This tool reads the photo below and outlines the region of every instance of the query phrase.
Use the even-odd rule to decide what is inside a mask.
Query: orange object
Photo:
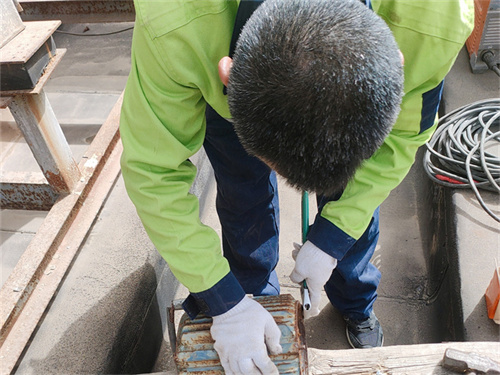
[[[490,0],[474,0],[474,13],[475,17],[474,28],[471,34],[467,40],[466,45],[469,55],[473,54],[477,55],[480,48],[481,40],[483,36],[484,29],[489,8],[490,4]]]
[[[488,317],[494,320],[496,324],[500,324],[500,308],[499,304],[500,298],[500,267],[496,267],[494,274],[487,289],[486,288],[485,297],[487,307]]]
[[[474,29],[465,43],[469,56],[470,65],[473,73],[481,73],[487,71],[489,68],[483,58],[484,53],[488,51],[492,52],[494,58],[493,63],[500,64],[500,34],[498,31],[498,27],[500,20],[500,0],[474,0]]]

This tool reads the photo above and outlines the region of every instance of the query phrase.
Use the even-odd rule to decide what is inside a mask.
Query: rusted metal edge
[[[50,211],[38,231],[0,291],[0,358],[2,358],[0,369],[11,368],[14,348],[24,347],[53,294],[45,282],[41,291],[38,287],[50,264],[56,259],[64,243],[64,256],[71,254],[72,259],[84,238],[117,176],[119,171],[119,156],[111,159],[112,153],[117,154],[121,149],[118,127],[122,96],[121,96],[82,159],[79,166],[83,176],[72,193],[59,199]],[[37,307],[38,315],[33,312],[25,313],[25,308],[35,294],[47,302]],[[65,268],[59,267],[58,272],[66,273],[67,268],[65,264]],[[75,227],[80,230],[79,236],[72,232]],[[112,162],[114,166],[111,170],[107,165]],[[23,315],[22,324],[16,321]],[[22,350],[13,355],[19,356]],[[11,335],[12,330],[16,330],[15,334]],[[106,166],[110,171],[103,170]],[[96,191],[102,191],[100,196]]]
[[[12,209],[39,210],[46,211],[50,210],[60,195],[55,193],[41,172],[12,172],[0,172],[0,207],[3,209]]]
[[[298,347],[300,370],[300,374],[306,375],[309,374],[309,366],[307,348],[306,339],[306,335],[304,319],[304,312],[303,307],[301,303],[297,301],[296,304],[296,314],[297,318],[296,323],[297,321],[296,331],[298,335]]]
[[[78,167],[83,176],[99,173],[104,165],[101,160],[106,160],[113,151],[113,146],[118,143],[120,139],[119,130],[119,122],[120,114],[123,98],[123,92],[109,114],[107,119],[100,129],[79,163]],[[88,179],[85,184],[80,184],[75,190],[75,194],[87,195],[87,191],[91,189],[95,179]]]
[[[175,327],[175,308],[173,304],[171,306],[167,308],[167,327],[170,345],[171,351],[174,356],[175,354],[177,345],[176,341],[177,339]]]
[[[167,308],[167,327],[169,339],[172,355],[176,356],[175,355],[177,347],[177,337],[175,325],[175,311],[183,309],[182,305],[185,299],[177,299],[172,301],[171,306]]]
[[[4,109],[8,107],[8,106],[12,101],[12,97],[1,97],[1,94],[0,97],[0,109]]]
[[[46,43],[61,24],[61,20],[51,20],[49,21],[44,21],[24,22],[25,29],[15,37],[2,47],[2,53],[0,59],[0,64],[5,65],[28,62],[31,57]]]
[[[31,89],[17,90],[0,91],[0,97],[6,97],[9,99],[2,99],[8,105],[11,100],[13,96],[24,94],[38,94],[40,93],[50,77],[50,76],[65,54],[67,50],[64,48],[57,48],[56,53],[50,60],[50,61],[46,67],[44,72],[37,83],[35,87]]]
[[[75,0],[44,1],[37,0],[19,0],[24,11],[19,14],[24,21],[45,20],[56,19],[60,20],[64,23],[91,23],[114,22],[133,22],[135,18],[135,10],[132,0],[103,0],[99,1]]]

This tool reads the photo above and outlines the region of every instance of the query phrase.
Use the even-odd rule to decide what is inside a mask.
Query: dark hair
[[[294,187],[328,195],[342,191],[364,159],[368,158],[378,149],[397,118],[403,87],[403,73],[397,45],[389,28],[381,19],[358,0],[266,0],[253,14],[244,27],[238,40],[228,85],[228,100],[235,128],[242,144],[249,153],[266,161]]]

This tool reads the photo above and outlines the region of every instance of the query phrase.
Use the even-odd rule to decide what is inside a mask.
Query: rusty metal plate
[[[0,172],[0,208],[5,209],[43,210],[47,211],[51,209],[54,204],[60,195],[52,189],[41,172]]]
[[[20,3],[24,10],[21,14],[21,18],[25,21],[42,20],[51,20],[55,19],[60,20],[64,23],[87,23],[110,22],[133,22],[135,18],[135,12],[133,0],[20,0]]]
[[[52,35],[57,28],[61,25],[61,21],[56,20],[54,21],[42,21],[28,22],[24,23],[25,29],[2,48],[2,52],[0,62],[2,64],[25,63],[34,55],[36,51],[40,49]]]
[[[308,373],[307,354],[302,307],[300,303],[289,294],[285,295],[253,297],[270,312],[281,330],[281,338],[280,343],[283,349],[283,353],[270,356],[281,374],[291,374],[304,375]],[[192,374],[225,374],[213,345],[214,342],[210,334],[212,319],[205,316],[199,316],[191,321],[185,313],[179,324],[176,353],[175,358],[179,374],[183,375]]]

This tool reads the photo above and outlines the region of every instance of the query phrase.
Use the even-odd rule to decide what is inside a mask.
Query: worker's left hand
[[[214,347],[218,354],[226,374],[239,375],[263,374],[268,375],[279,375],[278,369],[268,356],[268,352],[272,354],[279,354],[283,351],[280,342],[281,331],[270,313],[256,301],[246,296],[235,307],[220,315],[214,316],[211,331],[212,338],[215,340]]]
[[[337,264],[337,260],[326,253],[309,241],[306,241],[304,245],[294,244],[295,249],[292,254],[295,260],[295,266],[290,276],[291,280],[296,283],[301,283],[305,280],[309,290],[311,305],[310,309],[305,311],[305,317],[308,318],[318,315],[320,311],[319,308],[321,300],[321,292],[324,286],[330,277]]]

